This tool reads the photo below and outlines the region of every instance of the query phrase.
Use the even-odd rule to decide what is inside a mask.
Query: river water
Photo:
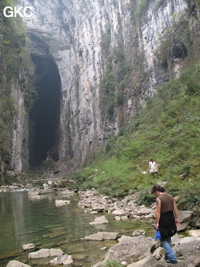
[[[151,222],[145,221],[130,220],[117,222],[112,215],[104,214],[109,222],[107,225],[101,225],[97,227],[90,226],[89,222],[94,221],[95,217],[103,214],[94,215],[85,211],[77,206],[78,200],[78,196],[70,198],[70,204],[65,206],[59,207],[55,207],[55,199],[62,199],[56,195],[49,195],[42,199],[38,200],[29,198],[27,192],[9,192],[5,193],[0,193],[0,267],[5,267],[8,262],[13,259],[18,260],[31,266],[47,266],[45,261],[28,261],[28,252],[23,252],[22,244],[35,243],[36,249],[47,248],[61,248],[65,254],[72,255],[75,266],[89,267],[98,262],[102,261],[108,248],[116,244],[116,241],[88,241],[82,240],[83,237],[101,231],[117,232],[121,234],[125,234],[131,236],[132,232],[137,229],[142,229],[146,230],[147,236],[153,236],[154,233],[151,227]],[[106,250],[101,250],[102,247],[106,247]]]

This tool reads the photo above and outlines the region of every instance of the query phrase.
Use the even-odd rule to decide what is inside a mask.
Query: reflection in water
[[[76,265],[80,264],[84,267],[91,266],[97,262],[102,260],[106,251],[102,252],[101,248],[106,246],[108,248],[116,243],[114,241],[96,242],[94,241],[90,242],[80,239],[86,236],[101,231],[111,231],[129,235],[136,229],[141,229],[141,223],[136,221],[124,221],[116,222],[112,216],[106,215],[109,224],[96,227],[90,226],[89,222],[94,221],[95,216],[77,207],[77,201],[76,197],[71,198],[71,204],[60,207],[55,207],[55,198],[60,199],[60,197],[55,195],[49,195],[42,199],[28,198],[27,192],[9,192],[7,193],[0,193],[0,266],[3,267],[10,259],[15,259],[33,266],[39,266],[39,264],[28,261],[28,253],[23,253],[22,248],[22,244],[34,243],[37,249],[46,248],[61,248],[64,253],[71,254]],[[142,229],[146,230],[151,229],[150,223],[142,223]]]
[[[12,220],[14,228],[14,232],[16,237],[16,246],[18,243],[20,244],[24,242],[26,240],[23,240],[23,233],[24,233],[26,228],[25,225],[25,219],[26,213],[25,215],[23,211],[25,210],[24,204],[24,198],[22,194],[13,193],[11,197],[12,201],[12,213],[11,211]],[[29,211],[29,209],[25,209],[28,211]],[[27,218],[30,218],[28,215]]]

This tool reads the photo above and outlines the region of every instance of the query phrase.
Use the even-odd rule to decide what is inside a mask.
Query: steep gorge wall
[[[28,62],[28,53],[25,47],[26,39],[24,28],[20,20],[12,20],[10,21],[6,20],[2,13],[0,15],[0,94],[0,172],[0,181],[5,181],[7,176],[7,175],[12,176],[20,174],[23,170],[28,169],[29,165],[28,159],[29,157],[29,128],[28,107],[30,104],[31,95],[30,84],[30,70]],[[5,1],[1,1],[0,8],[1,9]],[[20,26],[20,32],[16,29]]]
[[[195,8],[195,1],[179,0],[170,0],[166,1],[154,0],[144,1],[130,0],[35,0],[22,0],[21,3],[25,6],[33,6],[34,16],[25,20],[32,42],[32,54],[51,58],[57,65],[61,81],[61,100],[59,134],[59,159],[68,161],[71,169],[76,169],[85,165],[94,155],[96,151],[104,145],[111,136],[118,133],[121,126],[129,121],[131,115],[137,114],[139,108],[144,105],[147,99],[156,93],[157,86],[164,84],[169,78],[169,72],[173,76],[178,76],[180,68],[184,65],[184,54],[170,52],[160,62],[156,53],[160,44],[160,36],[164,36],[172,26],[176,17],[183,14],[184,20],[188,22],[190,32],[196,36],[198,32],[198,23],[192,12]],[[101,94],[100,85],[101,77],[106,74],[106,60],[111,56],[111,62],[113,70],[118,63],[113,52],[116,47],[122,49],[125,62],[132,68],[128,73],[128,81],[123,88],[123,101],[119,103],[114,102],[114,108],[111,116],[104,112],[103,103],[101,103]],[[118,90],[117,85],[114,90]]]

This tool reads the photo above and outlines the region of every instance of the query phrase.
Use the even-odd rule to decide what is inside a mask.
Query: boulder
[[[64,190],[59,192],[59,195],[64,195],[68,197],[70,197],[74,196],[74,191],[71,191],[67,189]]]
[[[113,240],[118,239],[116,238],[120,235],[118,233],[112,232],[100,232],[84,237],[84,240],[93,240],[98,241],[109,240]]]
[[[146,257],[143,259],[139,261],[129,264],[127,267],[147,267],[154,266],[157,262],[157,261],[153,256],[149,256],[147,257]]]
[[[72,257],[70,254],[67,259],[64,261],[63,262],[63,266],[70,267],[74,266],[73,265],[73,262]]]
[[[156,246],[156,243],[153,238],[149,237],[140,236],[132,237],[122,236],[118,241],[119,241],[119,243],[109,249],[103,262],[104,264],[107,260],[108,261],[112,260],[120,262],[125,261],[129,264],[138,261],[151,255],[151,252],[152,248]]]
[[[121,216],[121,220],[123,221],[128,220],[128,216]]]
[[[196,238],[192,236],[188,237],[186,237],[180,240],[180,244],[184,244],[189,243],[197,240],[196,239]]]
[[[55,203],[56,207],[60,207],[61,206],[70,204],[70,200],[55,200]]]
[[[44,190],[46,187],[47,189],[49,185],[46,183],[44,183],[43,186]]]
[[[57,257],[50,261],[50,264],[57,265],[61,265],[69,267],[71,267],[73,263],[72,256],[67,254],[63,255],[61,255]]]
[[[29,254],[28,258],[31,259],[43,258],[54,257],[59,256],[64,254],[62,250],[60,249],[56,249],[50,248],[52,249],[41,249],[38,251],[30,253]]]
[[[106,209],[106,205],[102,204],[98,204],[94,203],[91,208],[92,208],[93,211],[99,211],[97,212],[104,211]]]
[[[153,253],[153,255],[156,260],[160,260],[165,253],[164,249],[162,247],[158,247]]]
[[[43,258],[49,257],[50,254],[49,249],[41,249],[41,250],[34,252],[29,253],[29,254],[28,258],[30,259]]]
[[[55,190],[55,189],[47,187],[43,188],[45,189],[40,189],[39,195],[40,193],[40,195],[45,194],[50,194],[56,191]]]
[[[29,267],[31,266],[27,265],[15,260],[12,260],[11,262],[10,260],[6,266],[7,267]]]
[[[132,236],[142,236],[140,235],[145,236],[146,232],[145,234],[145,230],[135,230],[132,234]]]
[[[172,244],[175,245],[180,245],[180,243],[183,238],[183,236],[178,234],[174,234],[176,235],[172,236],[171,241],[172,239]]]
[[[190,222],[193,212],[191,211],[185,211],[179,210],[178,213],[179,225],[178,223],[177,231],[181,231],[185,230],[188,226]]]
[[[90,222],[90,225],[107,224],[108,223],[107,218],[106,220],[105,216],[99,216],[101,217],[96,217],[94,221],[95,222]]]
[[[192,241],[193,239],[192,239],[185,238],[181,239],[181,244],[175,247],[176,254],[182,256],[184,260],[184,262],[189,261],[190,264],[193,264],[193,266],[200,266],[200,241],[197,237],[194,241]]]
[[[188,230],[187,232],[190,236],[199,237],[200,237],[200,229],[196,230]]]
[[[49,257],[54,257],[59,256],[64,254],[62,250],[61,249],[57,249],[51,248],[49,251]]]
[[[148,208],[144,206],[141,206],[139,210],[137,212],[138,215],[141,216],[152,214],[152,209]]]
[[[30,244],[24,244],[22,247],[24,251],[35,249],[35,245],[32,243],[28,243]]]
[[[125,211],[121,209],[117,209],[119,210],[114,210],[112,213],[112,214],[117,216],[121,216],[125,215]]]
[[[52,184],[54,183],[50,180],[46,183],[50,186],[54,185]]]

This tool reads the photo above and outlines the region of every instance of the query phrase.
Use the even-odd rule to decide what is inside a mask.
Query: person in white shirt
[[[155,176],[153,175],[157,174],[158,171],[158,167],[156,163],[152,158],[149,162],[149,171],[152,176]]]

